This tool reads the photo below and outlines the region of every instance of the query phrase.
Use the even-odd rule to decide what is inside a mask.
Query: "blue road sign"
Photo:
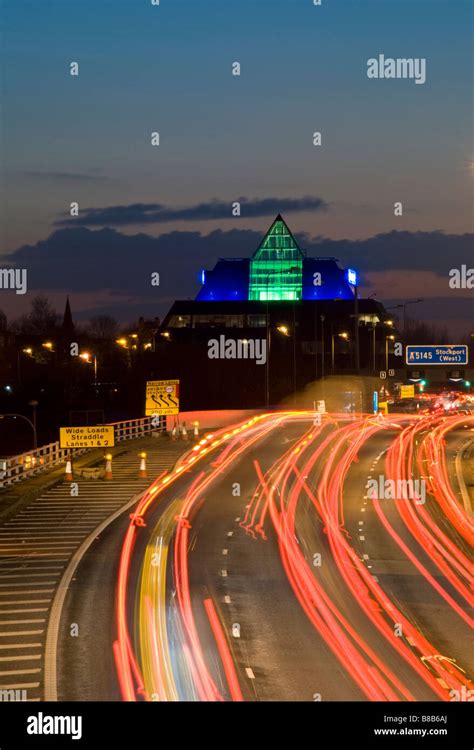
[[[408,345],[406,348],[406,365],[418,365],[422,364],[429,365],[468,365],[468,345]]]

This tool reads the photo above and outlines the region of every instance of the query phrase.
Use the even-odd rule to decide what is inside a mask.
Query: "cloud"
[[[83,314],[97,310],[106,311],[124,322],[140,315],[164,315],[174,299],[194,298],[199,288],[199,271],[203,268],[212,268],[219,257],[249,257],[260,244],[263,233],[248,229],[216,230],[206,234],[193,231],[175,231],[164,233],[157,237],[142,233],[127,235],[110,228],[95,230],[82,227],[57,229],[47,238],[32,245],[23,245],[1,261],[28,270],[29,293],[20,300],[15,295],[16,315],[20,304],[29,305],[31,297],[40,292],[70,294],[73,299],[80,297]],[[336,240],[295,234],[308,256],[336,256],[344,265],[356,267],[361,273],[361,288],[364,294],[377,293],[377,299],[394,305],[399,299],[422,296],[427,302],[417,306],[416,315],[425,319],[451,319],[470,321],[473,316],[472,290],[451,290],[448,285],[448,271],[464,264],[472,266],[472,235],[449,235],[442,232],[398,232],[394,231],[360,240]],[[152,287],[150,280],[152,272],[160,273],[160,287]]]
[[[92,169],[90,173],[65,172],[55,171],[28,171],[21,173],[30,178],[36,179],[51,180],[67,182],[108,182],[112,181],[112,178],[95,173]]]
[[[231,220],[236,218],[232,215],[232,201],[227,202],[214,199],[210,201],[186,207],[176,208],[157,203],[140,203],[99,208],[82,208],[79,216],[74,218],[70,217],[59,219],[55,222],[55,226],[124,226],[146,224],[158,224],[181,221],[188,221]],[[289,213],[327,210],[329,206],[322,198],[309,196],[295,199],[291,198],[277,198],[251,199],[243,196],[236,199],[241,205],[242,218],[251,218],[268,216],[272,217],[279,213]]]

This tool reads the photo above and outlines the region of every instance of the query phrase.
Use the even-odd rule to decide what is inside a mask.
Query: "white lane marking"
[[[49,602],[52,600],[52,597],[46,597],[48,598],[36,599],[19,600],[5,601],[0,601],[0,607],[5,606],[24,604],[35,604],[39,603],[41,604]],[[5,610],[0,609],[0,613]],[[26,609],[21,611],[27,611]]]
[[[368,560],[369,559],[369,555],[368,554],[364,554],[363,557],[364,560]]]
[[[241,521],[240,520],[240,517],[236,517],[235,520],[237,522]]]
[[[245,670],[247,675],[250,679],[255,679],[255,676],[253,670],[249,667],[248,666]]]
[[[49,589],[35,589],[16,591],[12,591],[0,592],[0,596],[8,596],[16,594],[21,594],[21,595],[30,593],[34,594],[43,593],[53,593],[55,589],[51,588]]]
[[[0,657],[0,662],[15,661],[13,662],[21,661],[41,660],[42,656],[40,653],[39,655],[15,655],[3,657]]]
[[[57,581],[51,580],[46,581],[38,582],[38,585],[55,585]],[[31,582],[21,583],[17,583],[19,582],[14,583],[15,586],[29,586],[34,585],[34,582],[29,581]],[[4,584],[0,584],[0,587],[4,588],[12,585],[11,583],[8,583]],[[10,593],[12,592],[7,592]]]
[[[377,576],[374,575],[372,576],[374,581],[377,582],[378,582],[378,580]]]
[[[27,624],[31,624],[36,623],[45,622],[45,618],[41,618],[39,619],[28,619],[12,620],[0,621],[0,625],[6,625]]]
[[[222,570],[221,572],[221,576],[223,577],[227,577],[227,570]]]
[[[43,576],[60,575],[60,571],[57,573],[30,573],[28,570],[23,573],[18,573],[7,575],[0,573],[0,581],[2,581],[6,578],[40,578]],[[15,583],[15,586],[26,586],[26,583]],[[43,583],[53,583],[53,581],[43,581]],[[12,584],[6,583],[5,586],[9,586]]]
[[[223,555],[227,555],[228,553],[228,549],[224,548],[222,551],[222,553]]]
[[[364,522],[363,521],[359,521],[358,524],[359,526],[363,525]]]
[[[31,612],[29,613],[44,612],[48,612],[47,606],[42,608],[28,608],[18,609],[0,610],[0,615],[9,614],[21,614]]]
[[[227,604],[230,604],[231,603],[231,599],[229,595],[226,595],[224,598],[224,602]]]
[[[227,534],[228,537],[232,537],[233,535],[233,531],[229,531]]]
[[[361,508],[361,512],[365,512],[366,509],[365,508]]]
[[[37,674],[42,671],[41,670],[40,668],[34,668],[36,669],[16,670],[4,671],[0,671],[0,676],[14,675],[33,674]]]
[[[33,689],[39,687],[40,683],[36,682],[37,683],[29,683],[7,684],[0,684],[0,688],[9,689],[24,689],[22,688],[29,689]]]
[[[365,536],[359,536],[359,540],[361,541],[365,541]]]

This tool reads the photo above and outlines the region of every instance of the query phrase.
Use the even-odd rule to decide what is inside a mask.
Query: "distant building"
[[[343,270],[336,258],[330,257],[308,258],[298,245],[293,235],[282,217],[278,215],[252,257],[253,258],[219,259],[213,270],[201,272],[202,288],[196,297],[198,301],[282,301],[354,299],[355,272]]]
[[[380,303],[373,299],[359,299],[357,292],[357,272],[353,269],[344,269],[336,258],[308,258],[299,246],[283,218],[278,215],[251,258],[219,259],[213,270],[201,272],[202,286],[195,300],[176,300],[162,322],[157,338],[157,350],[160,354],[158,377],[181,377],[183,407],[258,406],[275,403],[314,380],[333,373],[352,374],[358,371],[373,373],[384,368],[389,358],[389,368],[395,367],[393,355],[394,333],[393,321]],[[209,350],[215,340],[222,342],[221,337],[245,343],[251,353],[254,343],[264,341],[267,356],[265,366],[260,368],[250,356],[236,360],[226,356],[213,357]]]

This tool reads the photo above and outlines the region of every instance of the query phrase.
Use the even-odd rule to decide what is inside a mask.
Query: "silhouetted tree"
[[[117,321],[109,315],[98,315],[91,318],[88,323],[85,330],[86,334],[93,338],[108,339],[115,339],[118,333],[119,326]]]
[[[29,313],[22,316],[12,324],[12,329],[15,333],[47,336],[56,332],[58,324],[58,316],[55,309],[48,299],[43,295],[38,295],[31,301],[31,309]]]

